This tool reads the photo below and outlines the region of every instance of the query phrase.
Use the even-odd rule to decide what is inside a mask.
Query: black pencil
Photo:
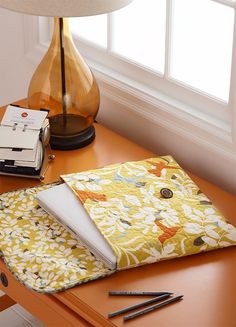
[[[140,295],[157,296],[165,295],[167,294],[171,295],[174,293],[164,291],[160,292],[154,291],[109,291],[109,295],[132,295],[130,296],[135,295],[133,296]]]
[[[136,309],[149,304],[163,300],[169,297],[171,295],[167,294],[165,294],[154,298],[152,298],[143,302],[130,306],[125,308],[108,314],[109,319],[110,318],[127,312],[131,310]]]
[[[124,320],[126,321],[134,318],[139,316],[150,312],[154,310],[158,309],[171,303],[174,302],[181,300],[183,297],[183,295],[182,295],[175,297],[163,302],[156,304],[153,305],[143,309],[135,312],[129,315],[125,316],[124,315]]]

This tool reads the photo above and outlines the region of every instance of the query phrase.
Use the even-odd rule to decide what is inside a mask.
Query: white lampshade
[[[106,13],[119,9],[127,5],[133,1],[131,0],[0,0],[0,7],[19,12],[29,14],[41,16],[60,17],[73,17],[88,16]]]

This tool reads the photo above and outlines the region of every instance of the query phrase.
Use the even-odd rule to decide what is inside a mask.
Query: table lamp
[[[37,68],[31,80],[28,91],[28,107],[34,109],[49,109],[49,117],[51,133],[50,143],[52,148],[57,149],[66,150],[79,148],[87,145],[93,141],[95,137],[95,131],[93,123],[99,108],[100,100],[98,85],[92,73],[73,43],[72,37],[69,30],[67,17],[76,17],[96,15],[110,12],[121,8],[129,4],[133,0],[0,0],[0,7],[11,10],[34,15],[54,17],[54,30],[50,46],[46,54]]]

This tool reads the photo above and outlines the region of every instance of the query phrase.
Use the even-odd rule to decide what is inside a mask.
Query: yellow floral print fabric
[[[0,194],[0,248],[3,258],[9,269],[21,283],[36,291],[44,293],[49,293],[63,290],[85,282],[105,276],[113,273],[100,261],[99,261],[61,225],[38,206],[34,196],[39,192],[56,184],[42,186]]]
[[[118,269],[125,269],[161,260],[184,256],[229,246],[236,244],[236,228],[227,222],[206,196],[200,190],[171,156],[166,156],[135,162],[130,162],[108,166],[99,169],[73,174],[66,175],[62,177],[76,194],[89,214],[113,249],[117,257],[117,263]],[[162,188],[167,188],[173,192],[173,197],[167,199],[161,195]]]

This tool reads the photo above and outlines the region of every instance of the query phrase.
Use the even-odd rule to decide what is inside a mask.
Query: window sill
[[[208,147],[224,155],[231,159],[236,160],[236,153],[231,134],[231,126],[227,123],[200,112],[196,109],[188,106],[176,100],[144,86],[138,83],[116,73],[89,60],[87,61],[98,81],[102,95],[118,103],[133,113],[167,129],[184,137],[190,138],[197,143]]]

